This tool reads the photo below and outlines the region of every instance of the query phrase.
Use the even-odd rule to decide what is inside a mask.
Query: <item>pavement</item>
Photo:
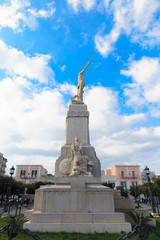
[[[23,214],[28,210],[29,210],[33,209],[33,205],[28,205],[28,206],[25,204],[24,203],[21,207],[21,211],[20,209],[17,209],[17,214],[22,213]],[[16,206],[14,205],[10,207],[10,214],[9,212],[10,215],[14,215],[16,212]],[[2,206],[0,206],[0,213],[2,213],[4,209],[4,207]],[[9,214],[7,213],[3,213],[2,216],[5,216]]]
[[[148,205],[144,203],[140,203],[139,205],[140,207],[136,209],[138,209],[147,210],[152,213],[153,213],[151,205]],[[160,203],[158,206],[159,210],[159,214],[158,211],[157,206],[156,209],[156,213],[154,213],[155,218],[156,217],[159,217],[160,215]]]

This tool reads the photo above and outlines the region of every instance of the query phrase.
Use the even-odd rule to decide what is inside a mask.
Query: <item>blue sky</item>
[[[0,5],[0,93],[1,113],[0,124],[1,128],[0,139],[0,150],[8,160],[7,165],[9,169],[12,165],[23,164],[41,164],[46,167],[49,173],[54,173],[54,162],[60,155],[61,146],[65,144],[65,118],[68,107],[69,100],[76,92],[78,74],[87,63],[93,53],[93,58],[91,64],[85,73],[85,90],[84,99],[90,113],[90,137],[91,143],[95,148],[103,169],[110,168],[116,164],[139,164],[143,170],[146,164],[152,170],[160,175],[160,65],[160,54],[159,50],[160,40],[160,0],[125,0],[63,0],[59,1],[43,0],[1,0]]]

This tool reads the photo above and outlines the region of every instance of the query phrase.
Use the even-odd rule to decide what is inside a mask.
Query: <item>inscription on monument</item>
[[[79,111],[74,112],[76,111],[68,111],[67,116],[68,117],[89,117],[89,112],[87,111],[88,112],[84,111],[78,112]]]

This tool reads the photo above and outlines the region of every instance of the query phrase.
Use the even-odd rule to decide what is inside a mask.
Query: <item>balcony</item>
[[[137,179],[138,179],[138,176],[134,176],[134,177],[129,175],[127,176],[128,175],[124,176],[126,175],[123,176],[119,175],[118,178],[127,179],[134,179],[132,180]]]

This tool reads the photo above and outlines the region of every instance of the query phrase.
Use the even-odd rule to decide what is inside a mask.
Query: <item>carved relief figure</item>
[[[71,171],[70,176],[85,175],[91,175],[91,173],[93,165],[92,161],[89,161],[89,158],[87,156],[83,156],[82,147],[81,143],[79,142],[78,137],[75,137],[74,143],[71,146]]]
[[[59,166],[59,169],[62,176],[67,175],[71,176],[86,175],[92,175],[92,169],[94,165],[92,161],[86,156],[83,156],[83,150],[82,145],[79,141],[78,137],[75,137],[74,142],[71,146],[71,158],[67,158],[63,159]]]
[[[74,98],[77,98],[78,101],[83,101],[83,96],[84,90],[83,90],[85,85],[84,78],[83,76],[85,71],[90,64],[91,62],[91,60],[93,56],[92,56],[90,60],[86,66],[85,66],[83,70],[79,72],[78,79],[77,94],[71,98],[70,97],[71,102]]]
[[[70,176],[72,176],[76,175],[78,168],[77,168],[80,164],[81,159],[82,155],[82,146],[79,141],[77,136],[76,138],[75,136],[74,143],[72,143],[71,148],[71,172]]]

